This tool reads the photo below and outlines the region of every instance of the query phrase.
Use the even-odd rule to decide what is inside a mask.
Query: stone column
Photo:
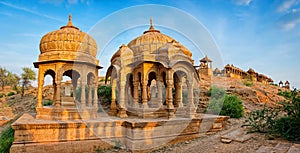
[[[147,93],[147,81],[145,80],[143,80],[142,85],[142,107],[144,108],[148,108],[148,103],[147,105],[148,100]]]
[[[37,106],[35,107],[40,108],[44,107],[43,106],[42,101],[43,97],[42,96],[43,92],[44,78],[44,73],[43,75],[41,70],[39,70],[38,81],[38,93],[37,102]]]
[[[115,81],[111,80],[112,82],[112,86],[111,87],[112,91],[111,98],[111,104],[110,108],[109,115],[116,115],[117,113],[116,98],[116,86]]]
[[[173,103],[173,93],[172,95],[173,81],[171,80],[167,80],[167,87],[166,94],[167,104],[168,108],[173,109],[174,108]]]
[[[174,110],[173,99],[172,88],[174,87],[173,80],[173,76],[171,70],[168,70],[167,72],[167,76],[166,80],[167,78],[166,84],[167,82],[166,95],[166,101],[168,112],[168,117],[171,118],[175,116],[174,114]]]
[[[174,109],[173,102],[173,98],[172,89],[174,86],[173,81],[173,77],[171,71],[169,71],[171,70],[167,71],[167,76],[166,80],[167,79],[166,83],[167,83],[166,95],[166,99],[167,107],[170,109]]]
[[[92,105],[92,81],[89,81],[88,88],[88,106],[91,107]]]
[[[53,102],[57,101],[56,100],[56,87],[55,78],[53,78],[53,90],[54,88],[53,95]]]
[[[77,82],[78,78],[74,78],[72,79],[73,91],[73,96],[75,100],[76,98],[76,94]]]
[[[179,108],[182,107],[183,107],[182,96],[182,82],[178,82],[176,85],[176,102]]]
[[[97,78],[94,82],[94,101],[93,106],[96,108],[98,108],[98,91],[97,93],[98,87],[98,83]]]
[[[126,112],[125,101],[125,90],[126,82],[124,81],[122,81],[118,84],[120,84],[119,89],[120,93],[119,91],[119,109],[118,116],[122,118],[124,118],[128,117]]]
[[[86,86],[86,80],[85,82],[83,78],[82,77],[81,84],[81,106],[83,109],[86,105],[86,94],[85,90]]]
[[[56,83],[56,91],[55,95],[56,93],[55,97],[56,101],[55,99],[55,104],[54,104],[56,108],[59,108],[61,105],[61,98],[60,93],[61,95],[60,91],[61,93],[61,82],[57,80]]]
[[[163,105],[162,104],[162,85],[160,84],[162,84],[159,79],[156,83],[157,83],[157,86],[158,98],[157,97],[159,106]]]
[[[136,82],[136,80],[133,84],[134,88],[133,93],[133,106],[134,108],[138,108],[139,107],[138,100],[139,99],[138,94],[138,90],[139,82]]]
[[[188,117],[194,117],[195,115],[196,108],[194,104],[193,89],[193,83],[189,81],[187,81],[188,94],[187,95],[187,100],[189,112],[188,113]]]

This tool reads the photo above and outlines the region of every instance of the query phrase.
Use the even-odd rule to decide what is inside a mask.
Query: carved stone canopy
[[[87,33],[83,32],[78,28],[72,24],[72,17],[70,14],[69,20],[66,26],[62,26],[59,30],[52,31],[43,36],[40,42],[40,52],[39,61],[62,60],[75,61],[73,60],[87,62],[96,64],[97,62],[96,58],[97,50],[97,45],[95,40],[90,36]]]

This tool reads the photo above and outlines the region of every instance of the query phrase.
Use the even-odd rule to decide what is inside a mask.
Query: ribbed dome
[[[69,52],[69,54],[73,54],[77,52],[85,53],[94,57],[96,57],[97,51],[97,45],[94,39],[90,36],[84,32],[80,31],[79,28],[76,27],[72,25],[72,17],[70,14],[69,19],[69,21],[67,25],[62,27],[58,30],[51,32],[50,32],[43,36],[40,42],[40,50],[41,54],[42,54],[60,51],[63,52]]]
[[[132,40],[128,45],[131,49],[132,48],[143,45],[160,44],[160,46],[162,46],[167,43],[170,42],[175,41],[174,39],[168,36],[161,33],[157,30],[153,30],[149,29],[149,30],[144,32],[144,34]]]
[[[168,43],[173,43],[175,42],[177,47],[179,47],[183,49],[183,53],[187,55],[189,57],[191,57],[192,53],[185,48],[185,47],[180,44],[174,39],[171,37],[161,33],[159,30],[154,29],[154,27],[152,24],[152,19],[150,19],[150,26],[149,30],[145,31],[142,35],[136,38],[129,42],[127,46],[131,49],[132,49],[134,53],[147,51],[151,53],[157,51],[160,47],[164,46]]]

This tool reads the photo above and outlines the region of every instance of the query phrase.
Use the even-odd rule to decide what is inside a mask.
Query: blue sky
[[[184,29],[193,29],[184,22],[175,22],[178,16],[163,9],[157,10],[153,10],[153,18],[156,28],[176,39],[192,51],[194,60],[197,62],[204,54],[208,54],[212,52],[218,52],[223,61],[213,65],[220,67],[221,63],[225,64],[229,63],[246,70],[252,68],[257,71],[273,78],[276,82],[289,80],[292,86],[299,88],[300,64],[300,25],[300,0],[198,0],[194,0],[142,1],[76,0],[71,0],[67,1],[61,0],[20,1],[12,0],[6,1],[0,0],[0,26],[1,30],[0,34],[0,65],[16,73],[21,73],[21,68],[25,66],[33,67],[32,62],[37,61],[39,50],[39,42],[42,36],[51,31],[56,30],[67,23],[68,16],[71,12],[73,16],[73,24],[85,32],[89,32],[93,36],[94,32],[101,23],[106,23],[107,28],[116,27],[122,25],[125,21],[119,22],[112,17],[128,7],[142,6],[148,4],[155,4],[177,10],[185,15],[191,15],[186,21],[197,20],[203,26],[198,29],[206,29],[214,41],[217,45],[218,51],[213,51],[208,48],[203,47],[203,44],[195,43],[194,37],[198,37],[196,28],[194,36],[184,34]],[[99,30],[103,30],[103,37],[112,38],[107,46],[103,46],[99,43],[104,51],[99,51],[98,57],[104,68],[100,73],[106,70],[109,63],[108,59],[122,43],[126,44],[134,38],[142,34],[144,30],[148,29],[149,19],[139,20],[143,15],[129,14],[132,22],[140,26],[133,28],[124,30],[112,36],[105,35],[104,24]],[[145,11],[144,16],[151,14],[151,11]],[[199,35],[199,38],[206,38],[205,35]],[[174,21],[173,27],[169,22]],[[169,14],[167,21],[165,14]],[[110,22],[104,22],[110,18]],[[164,15],[156,15],[160,13]]]

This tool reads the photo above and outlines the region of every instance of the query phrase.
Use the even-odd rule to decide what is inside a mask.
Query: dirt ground
[[[268,140],[270,139],[267,134],[257,133],[251,133],[251,138],[244,142],[239,142],[233,141],[229,144],[221,142],[221,136],[222,136],[232,131],[242,128],[244,118],[241,119],[229,119],[227,124],[224,130],[218,132],[210,133],[203,134],[203,136],[199,138],[179,143],[173,145],[167,146],[152,150],[149,152],[156,153],[175,153],[173,152],[180,153],[240,153],[259,152],[260,146],[275,147],[278,143],[291,144],[291,145],[294,143],[281,139],[277,138],[273,140]],[[130,153],[131,151],[123,149],[109,149],[102,152],[111,153],[117,152],[120,153]],[[281,152],[287,152],[286,150]],[[138,152],[140,151],[135,151]]]
[[[239,152],[260,152],[258,151],[262,146],[271,147],[275,147],[278,143],[291,144],[295,144],[284,140],[276,138],[275,140],[270,140],[267,134],[255,133],[251,134],[251,138],[244,142],[239,142],[233,141],[230,143],[222,143],[220,140],[222,136],[232,131],[242,128],[243,122],[245,118],[239,119],[229,119],[227,124],[223,130],[215,133],[203,134],[202,137],[192,140],[156,149],[151,151],[155,153],[171,153],[175,152],[179,153],[194,152],[203,152],[207,153],[214,152],[222,153]],[[283,97],[278,96],[278,87],[268,85],[264,85],[260,83],[255,83],[253,87],[246,87],[240,80],[231,79],[227,79],[227,85],[218,84],[220,86],[226,88],[231,94],[238,95],[242,99],[245,111],[247,114],[251,111],[263,108],[265,104],[269,104],[273,105],[277,102],[283,100]],[[36,90],[32,90],[22,98],[18,95],[12,96],[6,99],[5,103],[3,103],[3,107],[10,107],[12,112],[15,117],[11,122],[26,112],[35,113],[36,95]],[[130,151],[123,149],[112,149],[104,151],[108,153],[112,152],[116,152],[125,153]],[[0,134],[10,125],[6,124],[0,127]],[[219,79],[221,79],[217,77],[213,79]],[[221,82],[220,80],[215,81],[217,82]],[[106,108],[109,109],[109,106]]]

